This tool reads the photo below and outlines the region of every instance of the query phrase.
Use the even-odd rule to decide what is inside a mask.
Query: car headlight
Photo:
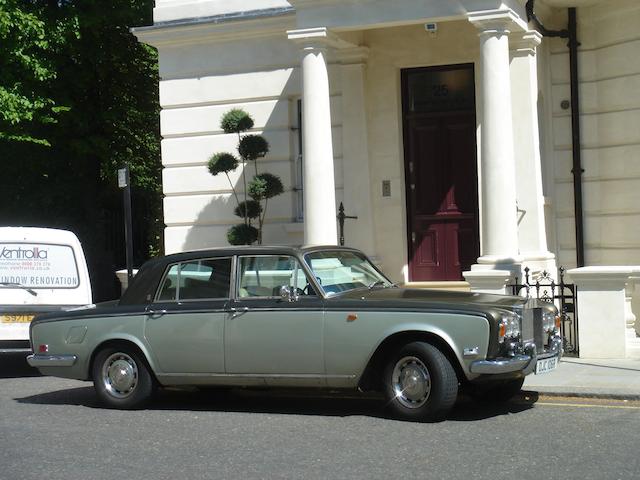
[[[499,341],[503,342],[505,338],[518,338],[521,332],[521,328],[520,317],[516,313],[510,312],[504,312],[501,317],[501,320],[499,324]]]
[[[542,316],[542,320],[543,328],[545,332],[550,333],[560,329],[560,322],[561,318],[559,314],[555,308],[553,309],[544,310]]]

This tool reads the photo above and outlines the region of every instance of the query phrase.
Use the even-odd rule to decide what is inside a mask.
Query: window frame
[[[172,303],[177,304],[198,302],[207,301],[218,301],[223,300],[227,301],[234,297],[235,293],[234,288],[235,284],[236,256],[232,255],[227,256],[195,258],[187,259],[169,264],[165,268],[162,275],[154,296],[153,303]],[[230,260],[230,264],[229,287],[228,296],[224,297],[213,297],[181,299],[179,295],[180,289],[180,268],[178,271],[178,276],[175,299],[159,299],[161,292],[170,271],[174,266],[188,263],[209,261],[211,260]]]
[[[241,261],[242,258],[255,258],[278,257],[286,257],[294,259],[298,265],[298,270],[302,271],[306,279],[307,283],[313,287],[315,295],[308,295],[304,297],[313,298],[322,298],[321,294],[317,293],[317,288],[311,278],[312,278],[303,260],[296,255],[288,253],[263,253],[261,254],[242,254],[236,255],[236,264],[234,272],[235,280],[233,296],[232,298],[236,301],[246,301],[272,299],[280,299],[281,295],[257,296],[253,296],[239,297],[240,288],[241,288],[240,284],[242,277],[240,270],[242,262]]]

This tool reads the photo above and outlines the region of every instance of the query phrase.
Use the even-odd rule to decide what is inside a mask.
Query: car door
[[[161,373],[171,375],[224,373],[224,329],[231,282],[232,257],[223,258],[201,259],[180,262],[169,266],[160,285],[154,302],[148,307],[145,322],[145,337]]]
[[[323,319],[322,300],[311,287],[304,271],[295,257],[284,255],[249,255],[238,257],[236,276],[236,295],[226,320],[225,333],[225,360],[227,373],[260,377],[268,384],[281,385],[324,385],[323,334]],[[300,296],[289,301],[280,295],[282,285],[293,290]]]

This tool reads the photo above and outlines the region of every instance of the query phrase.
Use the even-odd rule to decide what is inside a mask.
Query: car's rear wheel
[[[120,409],[133,409],[142,407],[147,403],[154,393],[155,385],[146,363],[134,349],[124,346],[103,348],[95,357],[92,371],[94,386],[97,394],[101,401],[110,407]]]
[[[437,348],[429,343],[415,342],[406,345],[393,355],[388,362],[383,375],[385,391],[389,407],[393,413],[402,418],[413,420],[428,421],[435,421],[443,419],[451,409],[455,403],[458,391],[458,381],[455,370],[445,355]]]

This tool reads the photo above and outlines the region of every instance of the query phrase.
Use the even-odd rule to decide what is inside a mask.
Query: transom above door
[[[402,71],[403,122],[407,211],[409,280],[414,281],[439,281],[462,280],[462,272],[470,268],[479,254],[476,141],[475,93],[473,64],[407,69]]]

